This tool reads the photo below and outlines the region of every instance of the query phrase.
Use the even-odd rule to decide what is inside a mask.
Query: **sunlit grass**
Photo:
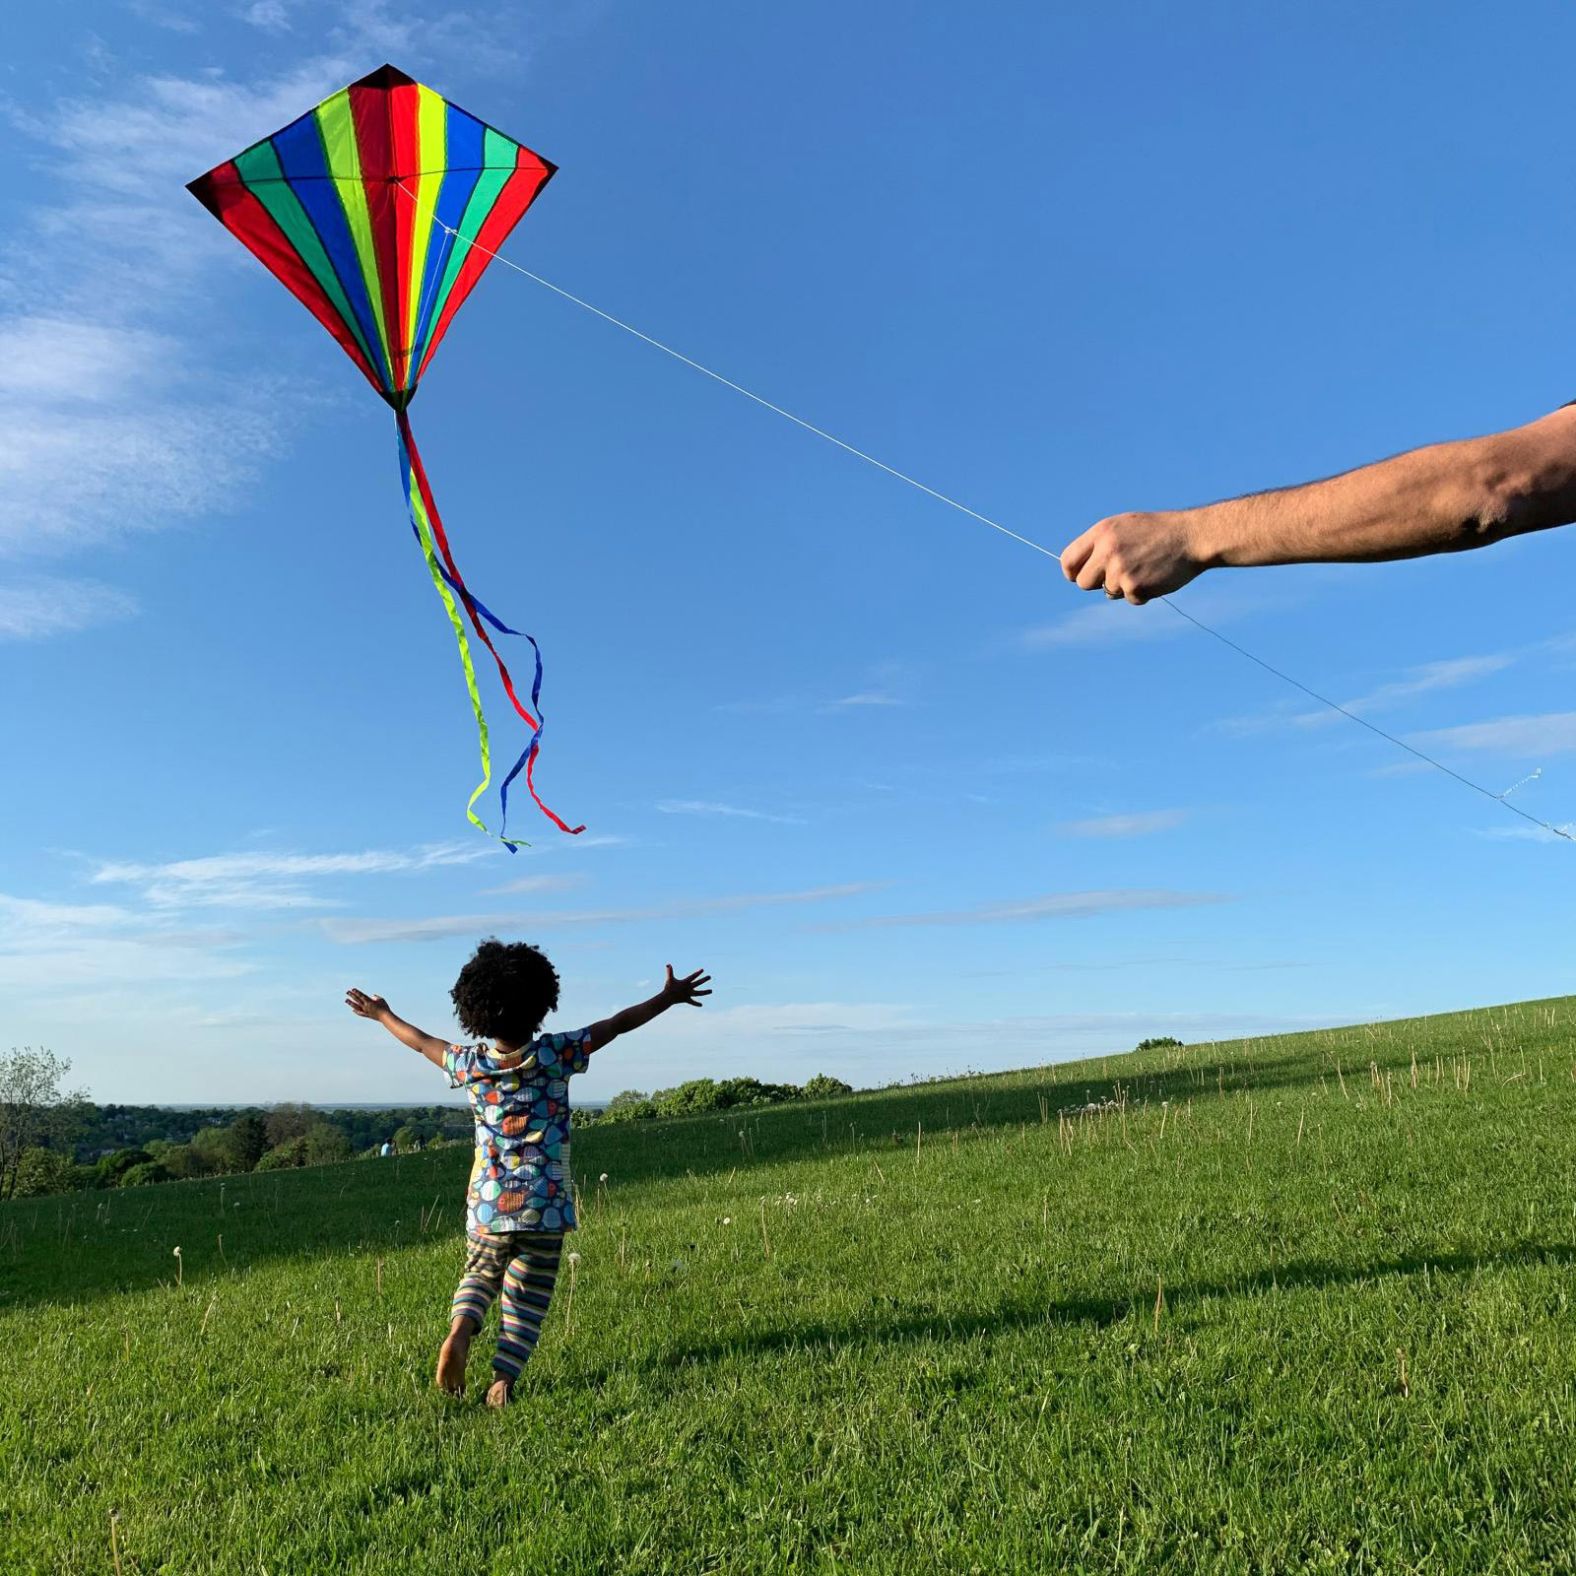
[[[1576,1332],[1569,1290],[1576,1245],[1576,1000],[1140,1056],[741,1114],[589,1130],[575,1141],[585,1223],[517,1407],[501,1416],[481,1408],[486,1341],[473,1358],[471,1399],[449,1403],[429,1388],[459,1262],[464,1153],[27,1202],[0,1209],[0,1570],[124,1572],[557,1571],[1535,1570],[1576,1564]]]

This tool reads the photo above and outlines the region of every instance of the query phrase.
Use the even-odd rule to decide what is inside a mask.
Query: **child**
[[[395,1016],[384,999],[351,988],[346,1001],[355,1014],[379,1022],[403,1043],[446,1071],[452,1087],[466,1086],[475,1121],[476,1152],[467,1195],[467,1254],[464,1276],[453,1299],[450,1330],[438,1360],[436,1383],[446,1393],[463,1394],[469,1344],[501,1290],[500,1329],[487,1405],[507,1406],[519,1374],[535,1347],[555,1282],[564,1234],[576,1226],[570,1159],[569,1077],[585,1070],[592,1053],[679,1003],[700,1007],[710,978],[700,970],[678,979],[669,965],[664,986],[654,997],[576,1032],[538,1035],[542,1022],[558,1005],[559,979],[549,960],[533,946],[488,939],[462,969],[451,995],[461,1027],[477,1044],[449,1045]]]

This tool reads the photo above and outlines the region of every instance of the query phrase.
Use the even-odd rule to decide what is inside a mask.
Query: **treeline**
[[[379,1155],[386,1143],[397,1153],[471,1140],[471,1119],[467,1108],[447,1106],[392,1110],[319,1110],[303,1104],[282,1104],[264,1110],[220,1108],[186,1111],[158,1107],[77,1105],[68,1139],[21,1150],[10,1195],[21,1197],[338,1163],[358,1155]]]
[[[738,1077],[720,1081],[701,1078],[649,1094],[630,1089],[617,1095],[595,1119],[602,1122],[632,1121],[693,1114],[743,1107],[757,1107],[803,1100],[826,1099],[853,1093],[851,1086],[833,1077],[818,1074],[802,1086],[765,1083],[751,1077]]]
[[[24,1197],[331,1164],[381,1154],[386,1144],[395,1153],[472,1142],[472,1117],[467,1106],[445,1106],[392,1110],[318,1109],[302,1104],[282,1104],[267,1108],[208,1108],[191,1110],[116,1104],[97,1106],[82,1102],[60,1111],[65,1124],[47,1141],[22,1147],[11,1171],[7,1196]],[[853,1092],[850,1085],[822,1074],[801,1085],[767,1083],[746,1076],[720,1080],[700,1078],[651,1093],[624,1090],[606,1108],[582,1107],[574,1114],[577,1125],[634,1121],[833,1097]]]

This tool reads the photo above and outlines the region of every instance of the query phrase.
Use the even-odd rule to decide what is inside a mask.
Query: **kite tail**
[[[455,561],[404,409],[397,412],[402,479],[406,492],[412,527],[455,634],[478,731],[483,775],[467,804],[467,817],[476,827],[492,835],[475,811],[475,803],[491,784],[490,741],[466,631],[455,602],[457,594],[474,632],[492,654],[505,690],[516,712],[532,731],[527,746],[504,779],[500,789],[501,823],[499,838],[513,852],[520,842],[507,836],[508,790],[523,768],[529,793],[541,811],[562,831],[576,836],[585,826],[570,826],[541,800],[534,783],[534,769],[543,730],[539,702],[543,669],[540,649],[534,638],[503,623],[468,589]],[[529,640],[535,660],[530,711],[521,702],[508,669],[482,622],[500,632]]]

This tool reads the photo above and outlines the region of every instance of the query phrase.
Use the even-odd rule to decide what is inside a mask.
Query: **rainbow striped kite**
[[[191,193],[313,313],[397,414],[401,473],[413,529],[455,633],[479,736],[483,776],[466,807],[470,822],[487,831],[474,806],[492,780],[489,735],[466,631],[466,621],[493,657],[509,700],[530,731],[529,741],[500,787],[500,838],[512,850],[518,843],[506,837],[508,788],[523,769],[531,798],[561,830],[577,834],[538,797],[533,776],[542,730],[539,702],[543,663],[535,639],[505,625],[468,589],[455,560],[409,425],[407,407],[458,309],[556,167],[393,67],[385,65],[188,185]],[[529,640],[536,660],[529,707],[522,701],[488,630]]]

